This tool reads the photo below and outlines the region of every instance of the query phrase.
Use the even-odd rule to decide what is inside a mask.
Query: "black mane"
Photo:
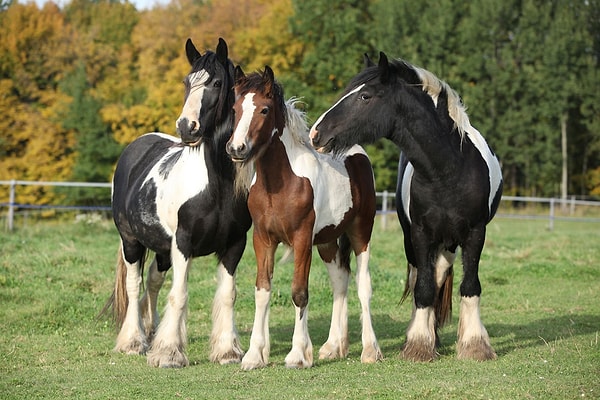
[[[264,71],[256,71],[245,76],[245,78],[237,82],[235,86],[239,94],[243,95],[251,91],[253,91],[272,96],[277,105],[287,118],[287,108],[285,104],[284,90],[282,85],[278,81],[274,80],[269,93],[265,93],[266,85],[268,82],[264,75]]]

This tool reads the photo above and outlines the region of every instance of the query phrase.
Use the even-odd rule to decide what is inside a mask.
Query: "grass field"
[[[44,223],[0,235],[0,399],[68,398],[91,399],[316,399],[380,398],[399,399],[555,399],[600,398],[600,225],[591,223],[557,222],[553,231],[546,230],[547,222],[498,219],[490,224],[480,270],[482,285],[482,317],[498,355],[497,361],[484,362],[458,361],[455,357],[457,307],[451,324],[442,330],[440,358],[432,363],[410,363],[398,357],[410,316],[411,304],[399,304],[406,274],[400,229],[388,221],[388,230],[375,229],[371,264],[374,325],[385,359],[375,365],[360,364],[359,304],[354,285],[350,293],[350,354],[347,359],[317,363],[309,370],[287,370],[283,361],[290,348],[294,315],[290,297],[291,265],[276,265],[271,313],[271,364],[265,369],[245,372],[237,365],[220,366],[208,362],[208,338],[210,331],[210,309],[215,287],[215,258],[196,259],[189,278],[190,296],[188,326],[190,367],[178,370],[150,368],[143,356],[127,356],[112,352],[116,333],[109,321],[94,319],[112,290],[118,236],[110,221],[94,222]],[[309,328],[316,353],[327,337],[331,304],[328,278],[324,267],[316,258],[311,272]],[[254,311],[254,256],[249,245],[239,266],[236,317],[244,349],[248,347]],[[171,282],[167,281],[161,297],[163,301]],[[458,284],[455,284],[455,306],[458,302]]]

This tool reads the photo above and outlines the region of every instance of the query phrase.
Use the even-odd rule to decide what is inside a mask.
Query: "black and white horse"
[[[338,152],[357,143],[369,143],[383,137],[390,139],[401,149],[397,190],[397,211],[404,233],[404,240],[409,273],[405,294],[412,291],[414,302],[412,318],[406,334],[403,356],[409,360],[424,361],[435,359],[439,338],[437,330],[449,317],[451,311],[453,266],[457,249],[461,247],[464,276],[460,288],[461,300],[458,333],[457,358],[484,360],[497,358],[481,320],[479,308],[481,289],[478,273],[480,257],[484,244],[487,224],[495,214],[502,192],[502,175],[498,160],[482,136],[471,124],[458,95],[445,83],[429,72],[401,60],[389,61],[384,53],[380,53],[379,64],[375,65],[366,57],[366,68],[352,79],[339,100],[315,122],[310,133],[313,145],[325,151]]]
[[[112,206],[115,224],[122,240],[118,257],[115,290],[111,299],[115,318],[121,326],[115,350],[132,354],[147,354],[150,366],[181,367],[189,365],[185,350],[186,341],[187,287],[188,270],[193,258],[214,253],[218,256],[218,285],[213,304],[213,328],[211,336],[211,360],[220,363],[239,362],[243,354],[235,326],[233,308],[236,296],[235,271],[245,248],[247,232],[252,223],[247,207],[247,189],[247,183],[237,184],[241,177],[225,150],[225,145],[232,133],[233,77],[234,67],[229,59],[226,42],[220,39],[215,53],[208,51],[202,56],[188,38],[185,52],[193,69],[185,80],[185,104],[176,124],[181,140],[161,133],[148,133],[138,138],[125,149],[118,162],[113,180]],[[173,268],[173,281],[162,320],[158,325],[157,296],[169,268]],[[145,257],[148,250],[155,252],[155,258],[149,268],[144,296],[139,300]]]

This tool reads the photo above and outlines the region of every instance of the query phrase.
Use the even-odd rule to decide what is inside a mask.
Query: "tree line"
[[[184,42],[189,36],[199,49],[214,49],[220,36],[227,40],[232,60],[249,72],[270,65],[285,88],[286,97],[301,96],[311,122],[335,101],[349,79],[361,70],[364,52],[376,60],[380,51],[429,70],[450,84],[462,96],[473,125],[482,132],[502,162],[506,194],[591,197],[600,195],[600,0],[474,0],[470,2],[443,0],[173,0],[170,4],[140,11],[126,0],[73,0],[61,6],[49,1],[40,8],[35,3],[0,0],[0,175],[0,179],[38,180],[109,181],[117,159],[124,146],[145,132],[159,131],[175,135],[175,122],[183,103],[183,78],[190,70],[184,55]],[[42,204],[57,201],[86,205],[108,204],[109,199],[85,190],[64,192],[51,188],[23,187],[16,202]],[[394,190],[399,152],[393,144],[382,141],[366,147],[374,165],[378,190]],[[4,188],[0,187],[0,200],[9,198]]]

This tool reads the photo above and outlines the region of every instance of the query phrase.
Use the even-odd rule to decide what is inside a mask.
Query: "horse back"
[[[113,199],[116,195],[119,197],[129,189],[134,186],[136,181],[140,179],[144,179],[157,162],[172,148],[179,144],[176,139],[167,135],[159,133],[148,133],[136,139],[125,148],[118,161],[113,178]]]

